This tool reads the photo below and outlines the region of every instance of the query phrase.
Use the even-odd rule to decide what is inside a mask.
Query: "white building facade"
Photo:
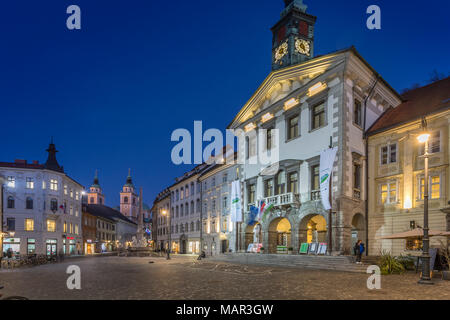
[[[29,163],[24,160],[17,160],[13,163],[0,163],[0,175],[5,178],[3,197],[3,222],[6,227],[6,236],[3,243],[3,250],[5,254],[9,248],[17,255],[37,254],[50,255],[65,255],[82,254],[83,250],[82,245],[81,200],[84,187],[65,174],[63,168],[57,163],[55,145],[51,143],[48,150],[49,156],[46,164],[40,164],[36,161]]]
[[[313,26],[315,18],[306,13],[306,6],[291,1],[281,15],[281,20],[271,29],[274,33],[272,71],[230,124],[229,129],[241,129],[239,154],[243,199],[244,221],[239,227],[238,250],[245,251],[248,245],[257,241],[264,247],[266,253],[285,253],[290,249],[297,254],[302,243],[326,243],[334,254],[350,254],[353,241],[358,238],[365,241],[367,234],[364,182],[366,178],[364,174],[366,154],[363,133],[387,108],[397,106],[401,101],[400,97],[353,48],[314,58],[311,49],[314,41]],[[331,146],[338,149],[332,171],[332,212],[322,208],[320,189],[320,153]],[[253,223],[250,218],[250,207],[259,205],[261,201],[274,207],[262,222]],[[270,161],[262,161],[261,155],[269,155]],[[293,46],[277,47],[285,41]],[[304,58],[293,58],[294,53]]]

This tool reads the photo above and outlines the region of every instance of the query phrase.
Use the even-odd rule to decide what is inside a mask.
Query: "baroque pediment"
[[[270,107],[285,98],[293,92],[307,85],[314,79],[318,77],[339,65],[345,63],[345,51],[341,51],[336,53],[318,57],[300,64],[271,72],[244,106],[232,122],[229,127],[236,128],[262,111]]]

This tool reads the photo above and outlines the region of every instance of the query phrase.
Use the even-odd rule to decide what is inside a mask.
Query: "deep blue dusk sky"
[[[107,204],[114,206],[119,202],[118,193],[125,182],[127,171],[131,166],[135,185],[144,187],[145,202],[151,205],[155,195],[191,166],[174,166],[170,159],[172,131],[177,128],[193,129],[193,120],[203,120],[203,127],[224,129],[270,71],[271,49],[271,27],[278,21],[283,5],[283,0],[208,1],[102,0],[30,0],[26,1],[3,1],[0,13],[0,81],[1,133],[0,162],[21,159],[46,161],[45,151],[52,135],[59,150],[58,159],[69,175],[87,187],[91,184],[95,169],[100,169],[100,182],[105,191]],[[398,91],[415,83],[425,84],[434,69],[447,75],[450,70],[449,56],[450,4],[446,1],[360,1],[305,0],[309,13],[318,17],[315,32],[315,55],[327,53],[354,45],[366,60]],[[82,31],[69,31],[66,27],[66,8],[72,4],[80,5],[82,12]],[[382,31],[369,31],[366,27],[366,8],[372,4],[380,5],[382,12]]]

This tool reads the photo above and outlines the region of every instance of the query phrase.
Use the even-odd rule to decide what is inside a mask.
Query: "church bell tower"
[[[120,212],[125,216],[135,222],[137,222],[138,216],[138,211],[139,207],[138,206],[139,197],[136,193],[135,188],[133,184],[131,174],[131,170],[129,169],[128,177],[127,178],[126,183],[123,187],[120,193]]]
[[[284,0],[285,4],[285,8],[281,14],[281,18],[277,24],[271,28],[273,34],[272,49],[272,70],[276,70],[303,62],[313,58],[314,50],[314,25],[316,21],[316,17],[306,13],[307,6],[303,4],[303,0]]]

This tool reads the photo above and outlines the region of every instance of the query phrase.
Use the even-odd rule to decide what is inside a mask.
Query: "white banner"
[[[231,204],[230,208],[231,216],[231,222],[242,222],[241,194],[240,182],[241,181],[237,180],[232,182],[231,189]]]
[[[320,182],[320,186],[321,198],[324,209],[327,210],[331,209],[330,198],[330,182],[332,171],[333,166],[337,151],[337,147],[333,148],[330,148],[322,151],[320,157],[320,176],[319,174]]]

